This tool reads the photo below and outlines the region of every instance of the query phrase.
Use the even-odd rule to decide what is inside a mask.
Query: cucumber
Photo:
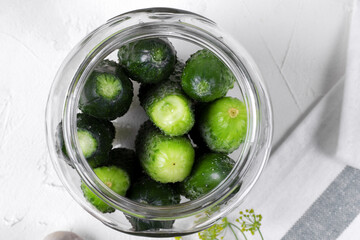
[[[154,206],[163,206],[179,204],[180,202],[180,195],[169,184],[165,184],[159,183],[153,180],[146,176],[143,176],[134,183],[131,187],[128,192],[127,197],[136,202],[148,204]],[[142,219],[131,216],[126,216],[136,231],[143,231],[151,229],[167,229],[172,228],[174,221],[158,221]]]
[[[97,167],[103,165],[107,163],[109,158],[109,153],[112,147],[112,142],[115,136],[115,129],[111,122],[104,120],[98,119],[88,115],[81,113],[77,114],[77,131],[79,144],[83,154],[92,168]],[[57,128],[57,132],[59,144],[59,148],[60,148],[66,162],[72,167],[74,167],[68,156],[67,150],[64,142],[62,126],[62,122],[60,122]]]
[[[132,180],[136,179],[141,173],[141,168],[140,163],[137,158],[134,150],[129,149],[125,148],[117,148],[111,150],[109,160],[107,164],[109,166],[116,166],[126,171],[129,175],[131,179]]]
[[[173,137],[165,135],[149,121],[146,121],[140,128],[135,142],[137,155],[144,170],[153,180],[163,183],[172,183],[182,181],[190,174],[194,159],[195,153],[190,140],[185,136],[181,136]]]
[[[141,83],[157,83],[164,80],[173,72],[176,61],[176,53],[174,48],[170,42],[166,39],[153,38],[149,39],[139,40],[125,45],[120,48],[118,52],[119,63],[122,65],[130,77],[134,80]]]
[[[194,126],[194,115],[191,101],[182,90],[180,83],[180,77],[184,64],[178,61],[174,74],[170,76],[168,80],[162,82],[154,85],[142,84],[139,91],[139,97],[140,103],[145,110],[151,121],[167,135],[172,136],[178,136],[186,133]]]
[[[197,159],[190,176],[180,183],[180,188],[183,195],[190,200],[194,200],[208,193],[213,189],[223,180],[224,180],[231,171],[235,163],[233,160],[224,154],[218,153],[208,153],[203,155],[198,159]]]
[[[104,165],[103,167],[95,168],[94,171],[101,181],[104,183],[112,190],[116,193],[122,196],[125,196],[127,191],[130,186],[130,178],[126,171],[120,168],[113,166],[108,167]],[[90,203],[100,211],[104,213],[110,213],[115,211],[115,209],[107,204],[102,200],[94,193],[90,190],[84,182],[82,182],[81,187],[85,197]]]
[[[224,97],[209,104],[202,112],[199,118],[198,125],[200,134],[207,145],[212,151],[224,153],[230,153],[237,149],[244,140],[247,130],[247,113],[245,104],[236,98],[228,97]]]
[[[132,83],[129,79],[123,72],[118,64],[112,61],[104,60],[98,65],[87,80],[79,100],[79,109],[86,114],[103,119],[112,120],[122,116],[127,112],[131,104],[133,95],[133,87]]]
[[[84,156],[87,160],[90,166],[93,168],[106,164],[109,158],[109,153],[112,148],[112,142],[115,136],[115,129],[111,122],[104,120],[98,119],[88,115],[84,114],[77,114],[77,128],[78,140],[82,151]]]
[[[186,94],[196,101],[203,102],[209,102],[224,96],[226,95],[227,91],[233,87],[235,81],[235,77],[227,66],[210,51],[206,49],[203,49],[198,51],[190,57],[187,61],[183,72],[181,78],[181,84]]]

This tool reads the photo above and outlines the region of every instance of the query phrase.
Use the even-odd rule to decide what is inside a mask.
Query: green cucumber
[[[208,193],[224,180],[231,171],[235,163],[233,160],[224,154],[218,153],[208,153],[203,155],[198,159],[197,159],[190,176],[180,183],[180,188],[183,195],[190,200],[194,200]]]
[[[170,42],[166,39],[153,38],[151,39],[147,39],[135,41],[120,47],[118,54],[120,64],[122,65],[130,77],[134,80],[141,83],[157,83],[164,80],[173,72],[176,61],[176,53],[174,48]]]
[[[228,97],[224,97],[209,104],[202,112],[199,118],[198,126],[200,134],[207,145],[212,151],[224,153],[230,153],[237,149],[244,140],[247,132],[247,113],[245,104],[236,98]]]
[[[94,168],[94,172],[100,180],[112,190],[116,193],[122,196],[125,196],[127,191],[130,186],[130,178],[127,172],[124,170],[115,166],[105,167]],[[82,181],[81,188],[85,197],[90,203],[100,211],[104,213],[110,213],[115,211],[115,209],[107,204],[88,188],[86,184]]]
[[[226,95],[227,91],[233,87],[235,81],[235,77],[228,67],[210,51],[206,49],[202,49],[197,52],[190,57],[187,61],[183,72],[181,78],[181,84],[186,94],[196,101],[203,102],[209,102],[224,96]]]
[[[147,121],[141,126],[136,139],[136,152],[143,168],[150,177],[156,181],[163,183],[172,183],[182,181],[190,174],[194,159],[195,153],[190,140],[185,136],[181,136],[173,137],[165,135],[149,121]]]
[[[165,206],[179,204],[180,202],[180,195],[173,189],[171,185],[159,183],[153,180],[146,176],[144,176],[137,180],[131,187],[128,192],[127,197],[132,200],[141,203],[148,204],[154,206]],[[127,216],[135,231],[143,231],[151,229],[167,229],[172,228],[174,221],[158,221],[142,219],[131,216]]]
[[[109,160],[107,164],[109,166],[115,166],[119,167],[127,172],[132,180],[138,177],[141,173],[141,167],[134,150],[129,149],[125,148],[117,148],[111,150]]]
[[[109,153],[112,148],[112,142],[115,136],[115,129],[111,122],[104,120],[98,119],[88,115],[84,114],[77,114],[77,131],[79,144],[84,156],[87,160],[90,166],[94,168],[103,165],[108,161],[109,157]]]
[[[194,126],[194,115],[191,101],[182,90],[180,83],[180,75],[184,65],[183,63],[177,62],[175,73],[167,80],[155,85],[142,84],[139,91],[139,97],[140,103],[144,108],[151,121],[167,135],[172,136],[178,136],[186,133]]]
[[[109,157],[109,153],[112,147],[112,142],[115,136],[115,129],[111,122],[104,120],[98,119],[88,115],[81,113],[77,114],[77,132],[79,144],[83,154],[92,168],[104,165],[108,162]],[[67,150],[64,142],[62,126],[62,122],[60,122],[57,128],[57,133],[59,141],[59,147],[64,156],[65,161],[71,166],[74,167],[69,158]]]
[[[132,83],[126,75],[122,71],[120,66],[116,63],[112,61],[104,60],[98,65],[87,80],[79,100],[79,109],[83,112],[98,118],[110,120],[123,116],[128,110],[131,104],[133,95],[133,87]]]

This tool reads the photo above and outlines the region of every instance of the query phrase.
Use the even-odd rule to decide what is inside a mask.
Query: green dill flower
[[[255,235],[256,232],[259,232],[260,235],[263,240],[263,237],[260,230],[262,217],[259,213],[258,215],[255,214],[253,209],[249,209],[251,210],[246,210],[245,213],[241,211],[239,212],[240,216],[240,217],[236,219],[236,223],[237,222],[241,224],[241,231],[244,232],[249,232],[253,235]]]
[[[260,230],[262,217],[260,214],[255,214],[254,209],[248,209],[244,211],[246,212],[241,211],[239,212],[240,216],[235,220],[236,223],[229,222],[227,218],[223,218],[221,222],[215,224],[211,227],[200,232],[198,234],[200,240],[223,240],[227,228],[229,228],[234,235],[236,240],[242,239],[238,237],[235,230],[238,230],[242,235],[244,240],[248,240],[248,239],[245,233],[249,232],[253,235],[258,232],[262,240],[264,239]],[[179,237],[174,240],[181,240]],[[237,225],[240,224],[240,226]]]
[[[224,230],[227,226],[228,224],[227,219],[226,217],[222,219],[221,223],[217,224],[214,224],[213,226],[198,233],[199,238],[202,240],[220,240],[225,238],[222,235],[219,239],[218,237],[222,234]]]

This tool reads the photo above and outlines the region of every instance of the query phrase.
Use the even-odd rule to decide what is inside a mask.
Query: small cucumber
[[[151,121],[167,135],[172,136],[178,136],[186,133],[194,126],[194,115],[191,101],[182,90],[180,83],[180,75],[184,65],[183,63],[177,62],[175,73],[167,80],[155,85],[142,84],[139,91],[139,97],[141,105],[143,106]]]
[[[235,163],[233,160],[224,154],[218,153],[208,153],[203,155],[198,159],[197,159],[190,176],[180,183],[180,188],[183,195],[190,200],[194,200],[208,193],[213,189],[223,180],[224,180],[231,171]]]
[[[112,142],[115,136],[115,129],[111,122],[104,120],[97,119],[88,115],[82,114],[77,114],[77,128],[78,140],[82,151],[90,166],[94,168],[103,165],[107,162],[109,157],[109,153],[112,147]]]
[[[112,61],[104,60],[98,65],[87,80],[80,97],[79,105],[79,109],[88,114],[98,118],[110,120],[123,116],[128,110],[131,104],[133,95],[133,87],[132,83],[126,75],[122,71],[119,65]]]
[[[98,119],[88,115],[81,113],[77,114],[77,131],[79,144],[83,154],[92,168],[100,166],[106,164],[109,158],[109,153],[112,147],[112,142],[115,136],[115,129],[111,122],[104,120]],[[60,122],[57,128],[57,132],[59,141],[59,146],[61,150],[64,155],[65,160],[69,165],[73,167],[73,165],[70,160],[68,156],[67,150],[64,142],[62,126],[62,122]]]
[[[228,97],[224,97],[209,104],[202,112],[199,118],[198,125],[200,134],[207,145],[212,151],[224,153],[230,153],[237,149],[244,140],[247,130],[247,113],[245,104],[236,98]]]
[[[190,57],[187,61],[183,72],[181,78],[181,84],[186,94],[196,101],[203,102],[209,102],[224,96],[226,95],[227,91],[233,87],[235,81],[235,77],[227,66],[220,60],[210,51],[206,49],[202,49],[197,52]]]
[[[113,166],[108,167],[104,166],[104,167],[95,168],[94,173],[98,176],[100,180],[112,190],[116,193],[122,196],[125,196],[127,191],[130,186],[130,180],[129,176],[126,171],[120,168]],[[82,182],[81,187],[85,197],[88,201],[100,211],[104,213],[110,213],[115,211],[115,209],[107,204],[102,200],[94,193],[90,190],[84,182]]]
[[[146,176],[143,176],[134,183],[131,187],[128,192],[127,197],[136,202],[148,204],[154,206],[161,206],[174,205],[180,203],[180,195],[173,189],[171,185],[159,183],[153,180]],[[172,228],[174,221],[158,221],[142,219],[131,216],[127,216],[135,231],[143,231],[151,229],[167,229]]]
[[[195,153],[190,140],[187,137],[183,136],[172,137],[165,135],[149,121],[147,121],[141,126],[136,139],[136,152],[143,168],[150,177],[156,181],[163,183],[172,183],[182,181],[190,174],[194,159]]]
[[[166,39],[153,38],[151,39],[145,39],[132,42],[121,47],[118,52],[119,61],[131,78],[136,81],[142,83],[157,83],[164,80],[173,72],[176,61],[176,53],[174,48],[170,42]]]

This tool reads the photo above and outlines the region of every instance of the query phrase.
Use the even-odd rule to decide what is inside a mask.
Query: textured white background
[[[109,0],[105,1],[85,0],[76,1],[70,0],[57,1],[43,0],[22,1],[16,0],[0,0],[0,239],[41,239],[50,232],[57,230],[72,230],[86,239],[136,239],[107,228],[97,221],[79,207],[61,185],[51,165],[45,141],[44,112],[48,92],[56,71],[70,49],[88,33],[112,17],[121,13],[139,8],[159,6],[180,8],[198,13],[212,19],[244,45],[257,63],[264,77],[273,102],[275,126],[275,145],[279,144],[281,140],[313,106],[344,74],[349,21],[353,0],[244,0],[220,1],[210,0],[134,1]]]

